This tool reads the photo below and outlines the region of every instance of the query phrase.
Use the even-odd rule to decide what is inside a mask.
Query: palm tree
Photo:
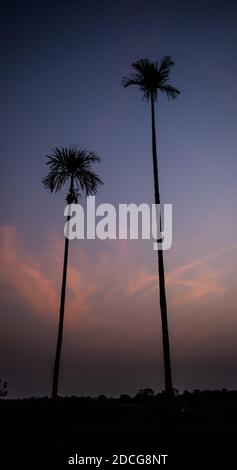
[[[122,83],[125,88],[131,85],[136,85],[143,94],[143,98],[151,103],[152,144],[153,166],[155,204],[160,204],[160,196],[158,172],[156,141],[155,110],[154,105],[158,98],[159,92],[165,93],[168,99],[174,99],[179,95],[179,90],[169,84],[169,76],[171,68],[174,64],[170,56],[164,56],[161,60],[159,64],[146,59],[141,59],[132,64],[133,72],[127,77],[123,78]],[[172,377],[170,353],[166,295],[164,267],[163,254],[163,250],[158,250],[158,265],[159,281],[160,305],[162,328],[163,351],[165,378],[165,389],[171,415],[173,414],[173,394]],[[161,220],[160,222],[160,230],[161,228]]]
[[[46,156],[47,160],[46,164],[49,166],[49,171],[47,176],[42,179],[43,185],[52,192],[59,192],[65,184],[69,183],[69,189],[66,198],[67,204],[77,203],[80,196],[84,192],[88,195],[94,195],[97,191],[97,186],[103,184],[98,175],[91,170],[92,164],[100,161],[100,158],[94,153],[76,147],[60,148],[57,147],[53,149],[51,154]],[[56,401],[58,392],[58,384],[63,332],[66,285],[68,258],[69,239],[65,237],[65,243],[61,295],[58,332],[55,360],[53,372],[52,399],[52,424],[54,419]],[[66,219],[69,220],[70,216]]]

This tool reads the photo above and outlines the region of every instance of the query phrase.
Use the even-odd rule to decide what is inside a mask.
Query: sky
[[[0,30],[1,72],[0,77],[1,148],[0,289],[0,378],[9,382],[9,397],[50,395],[56,340],[64,243],[63,234],[66,187],[61,194],[52,195],[42,187],[41,179],[47,172],[45,157],[54,146],[78,145],[96,153],[102,158],[96,169],[104,182],[96,197],[96,203],[153,203],[150,108],[136,88],[122,89],[121,79],[131,71],[131,63],[143,57],[159,61],[163,55],[170,55],[175,62],[170,82],[182,92],[173,103],[161,95],[156,106],[159,171],[162,203],[173,203],[173,246],[165,255],[167,297],[174,386],[180,390],[200,388],[236,388],[237,292],[236,288],[237,240],[236,204],[237,198],[236,120],[237,80],[236,46],[237,40],[237,6],[233,1],[185,2],[152,0],[90,1],[79,0],[25,1],[1,1]],[[59,392],[65,395],[134,394],[141,388],[150,387],[157,391],[164,389],[164,382],[156,255],[150,240],[75,240],[70,243],[70,251],[62,358]]]

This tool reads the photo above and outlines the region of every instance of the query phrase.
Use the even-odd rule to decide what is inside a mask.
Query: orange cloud
[[[119,242],[113,243],[113,250],[96,254],[95,259],[90,259],[89,254],[78,245],[70,244],[66,302],[67,322],[75,324],[75,322],[89,326],[91,322],[103,324],[107,322],[106,315],[111,315],[111,306],[123,303],[129,308],[128,301],[129,297],[133,298],[136,293],[147,294],[154,285],[155,276],[149,273],[145,267],[136,265],[136,255],[131,250],[127,243]],[[16,298],[21,298],[30,308],[32,312],[54,318],[58,311],[61,282],[64,242],[56,237],[50,236],[41,252],[32,254],[31,250],[24,248],[20,237],[15,227],[5,226],[0,229],[0,252],[2,268],[0,280],[6,294],[13,288]],[[96,317],[94,312],[100,309],[100,313]]]
[[[204,300],[207,298],[215,298],[226,293],[228,289],[225,279],[225,270],[222,263],[221,267],[212,266],[212,263],[220,258],[223,260],[226,255],[237,249],[237,244],[217,252],[215,252],[179,267],[167,274],[167,284],[174,293],[174,304],[177,305],[189,303],[191,302],[196,303],[197,301]]]
[[[90,257],[89,244],[87,250],[79,244],[70,243],[70,250],[66,302],[66,316],[68,324],[79,325],[88,328],[93,325],[99,325],[106,328],[110,323],[116,324],[118,328],[125,326],[130,322],[134,322],[134,316],[142,318],[144,311],[157,319],[157,288],[158,281],[156,271],[140,263],[134,246],[128,241],[105,242],[105,250],[97,251],[94,257]],[[3,295],[7,295],[10,287],[14,289],[15,295],[23,299],[33,312],[53,318],[58,315],[64,245],[62,240],[57,237],[49,237],[40,253],[34,253],[23,247],[16,229],[12,227],[2,227],[0,231],[1,281],[4,287]],[[212,254],[181,266],[167,273],[167,285],[168,303],[174,313],[178,307],[185,305],[191,310],[193,305],[224,295],[228,288],[226,284],[223,269],[212,265],[215,261],[237,247],[233,246],[224,251]]]
[[[55,310],[57,303],[55,288],[51,280],[45,276],[41,270],[39,262],[36,258],[27,254],[26,250],[22,250],[19,243],[17,232],[15,227],[9,226],[5,226],[0,229],[0,243],[1,271],[0,278],[1,282],[5,287],[4,292],[6,293],[8,288],[11,287],[15,291],[16,295],[20,296],[26,303],[30,305],[33,310],[39,312],[55,312]]]

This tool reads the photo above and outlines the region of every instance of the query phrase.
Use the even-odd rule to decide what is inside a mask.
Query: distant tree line
[[[0,379],[0,398],[3,397],[5,397],[7,394],[8,393],[7,388],[7,382]]]
[[[156,393],[152,388],[145,388],[139,390],[133,397],[128,394],[121,394],[119,398],[109,397],[103,394],[96,397],[86,396],[67,396],[65,397],[59,396],[59,401],[66,402],[70,401],[87,404],[85,403],[112,404],[118,403],[125,404],[162,403],[166,401],[166,393],[164,390]],[[237,400],[237,390],[228,390],[224,388],[222,389],[213,390],[205,389],[206,390],[195,389],[192,391],[185,390],[181,392],[174,388],[175,403],[181,403],[185,402],[193,403],[201,401],[218,400]],[[40,398],[34,397],[19,399],[14,399],[14,401],[47,401],[49,397],[42,397]],[[0,381],[0,397],[3,397],[7,395],[7,383]],[[8,401],[13,401],[12,399],[8,399]]]

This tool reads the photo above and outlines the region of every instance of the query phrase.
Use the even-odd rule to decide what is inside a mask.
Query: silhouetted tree
[[[147,402],[151,402],[154,400],[155,394],[154,390],[150,388],[143,388],[145,389],[140,389],[137,394],[136,394],[134,398],[136,402],[142,402],[140,403]]]
[[[138,393],[137,392],[137,396],[139,396],[153,398],[155,394],[154,390],[150,388],[143,388],[145,389],[140,389]]]
[[[121,403],[125,403],[127,404],[131,402],[132,400],[132,398],[127,394],[121,394],[119,400]]]
[[[84,192],[88,195],[94,195],[97,191],[98,185],[103,184],[98,175],[91,170],[93,164],[101,160],[95,153],[74,147],[64,148],[66,147],[59,148],[57,147],[53,149],[51,154],[46,156],[47,160],[46,164],[49,166],[49,173],[42,181],[44,186],[52,192],[59,192],[65,184],[69,183],[69,190],[66,197],[67,204],[77,203],[80,196]],[[58,332],[56,351],[53,374],[52,397],[52,420],[54,417],[54,413],[58,389],[59,371],[63,332],[65,299],[67,272],[69,239],[65,236],[65,243],[61,295]],[[71,218],[68,215],[68,220]]]
[[[97,397],[97,401],[102,404],[108,402],[108,397],[107,397],[103,394],[102,394]]]
[[[169,84],[169,77],[171,68],[174,64],[170,56],[164,56],[159,63],[151,61],[147,59],[141,59],[132,64],[133,71],[128,77],[124,77],[122,83],[125,88],[132,85],[138,86],[145,99],[150,102],[151,106],[152,143],[153,167],[155,202],[158,206],[160,203],[160,196],[158,172],[157,151],[156,144],[155,103],[157,100],[160,92],[165,93],[168,99],[175,99],[180,92],[178,89]],[[162,327],[163,348],[165,377],[165,389],[170,407],[170,411],[172,416],[173,402],[173,392],[170,352],[167,309],[163,254],[163,250],[158,250],[158,264],[159,282],[160,304]],[[161,231],[161,219],[160,221],[160,228]]]
[[[7,382],[5,381],[0,380],[0,398],[3,397],[5,397],[7,394],[8,393],[7,388]]]

